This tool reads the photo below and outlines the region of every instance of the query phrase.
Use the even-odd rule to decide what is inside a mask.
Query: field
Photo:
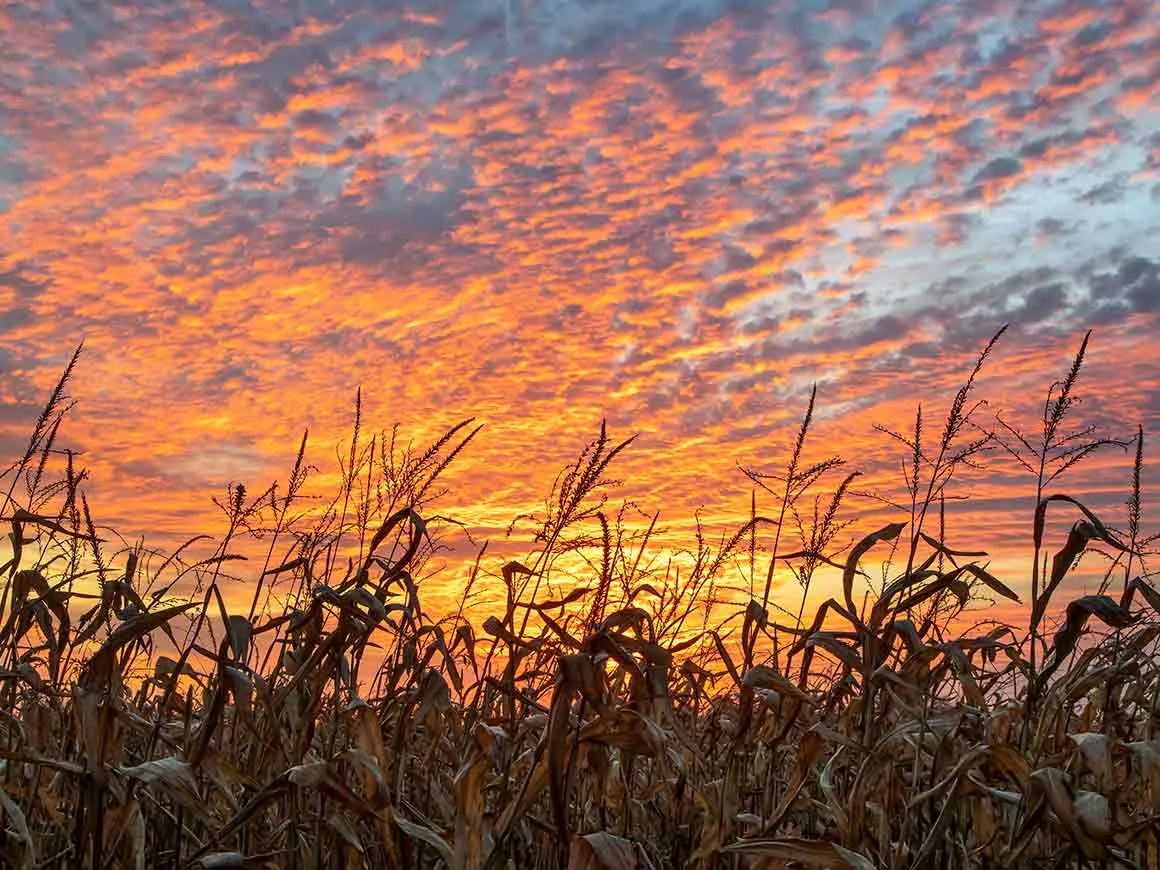
[[[35,425],[26,450],[6,471],[0,638],[0,852],[7,867],[572,868],[736,868],[1155,867],[1160,864],[1159,597],[1146,570],[1153,540],[1141,526],[1144,431],[1117,441],[1073,421],[1087,339],[1051,390],[1034,431],[982,424],[974,379],[987,363],[989,344],[941,414],[924,411],[882,436],[904,453],[905,501],[894,505],[895,521],[859,530],[843,512],[859,476],[837,456],[812,459],[813,396],[780,472],[749,470],[755,494],[749,521],[718,541],[698,534],[679,573],[654,556],[653,527],[631,528],[608,494],[618,454],[633,447],[604,430],[561,472],[541,514],[519,519],[536,530],[531,553],[495,569],[505,600],[492,614],[466,606],[445,615],[424,610],[422,575],[448,522],[437,514],[442,474],[479,431],[465,421],[423,451],[354,426],[339,490],[328,503],[307,500],[306,438],[287,480],[255,496],[238,484],[220,502],[228,526],[207,557],[191,558],[192,546],[161,556],[98,531],[78,457],[60,446],[75,355]],[[985,541],[944,541],[941,519],[957,477],[994,453],[1025,468],[1038,509],[1027,520],[1028,593],[989,572]],[[1124,517],[1101,517],[1066,492],[1067,473],[1102,451],[1123,454]],[[978,600],[1023,598],[1019,625],[971,624],[963,610]],[[1067,580],[1082,557],[1100,592],[1067,600]],[[838,579],[841,592],[808,614],[807,592],[823,573]],[[775,579],[789,575],[802,587],[800,607],[780,607],[770,595]],[[253,587],[248,608],[222,594],[233,572]],[[759,566],[747,595],[735,595],[737,563]],[[240,545],[261,547],[265,561],[236,559]],[[489,568],[482,550],[463,599]]]

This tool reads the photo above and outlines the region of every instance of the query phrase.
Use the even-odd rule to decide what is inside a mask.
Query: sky
[[[745,519],[751,486],[736,466],[776,467],[792,439],[812,384],[818,384],[816,457],[837,453],[886,488],[903,453],[873,426],[908,427],[918,400],[937,418],[984,343],[1004,322],[1011,325],[979,383],[988,411],[1029,426],[1087,330],[1095,330],[1082,388],[1084,418],[1120,435],[1160,425],[1160,5],[1155,2],[925,2],[701,0],[540,0],[101,2],[18,0],[0,8],[0,447],[19,451],[52,382],[81,338],[86,349],[70,393],[79,400],[66,440],[84,451],[98,517],[129,535],[174,542],[221,524],[209,500],[231,480],[256,488],[285,474],[307,425],[321,466],[349,426],[355,389],[362,386],[368,427],[401,426],[421,442],[468,415],[486,426],[449,476],[446,508],[488,538],[544,499],[558,470],[607,420],[614,435],[640,435],[619,466],[619,492],[687,538],[696,509],[715,533]],[[1025,545],[1033,484],[1004,464],[966,486],[954,529],[973,544],[1011,552]],[[1131,460],[1117,454],[1078,470],[1071,487],[1121,520]]]

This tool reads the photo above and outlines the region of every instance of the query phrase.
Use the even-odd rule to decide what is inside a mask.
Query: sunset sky
[[[1030,423],[1087,329],[1095,329],[1080,413],[1117,435],[1160,426],[1160,5],[1156,2],[759,2],[755,0],[310,0],[117,3],[16,1],[0,5],[0,425],[7,456],[20,449],[56,375],[82,337],[87,349],[70,393],[81,401],[64,440],[85,451],[100,520],[160,543],[219,528],[210,499],[231,479],[257,488],[285,474],[307,425],[318,464],[328,468],[360,384],[371,428],[399,423],[420,442],[467,415],[487,425],[451,475],[444,509],[487,538],[544,498],[558,469],[607,421],[614,435],[641,434],[620,466],[621,492],[684,536],[699,505],[715,534],[745,518],[750,486],[736,465],[776,466],[792,437],[812,383],[820,385],[815,459],[836,452],[884,487],[902,456],[872,425],[907,426],[919,398],[939,415],[990,334],[1010,323],[979,390],[1011,419]],[[1026,535],[1033,483],[1003,464],[975,484],[957,529],[970,548]],[[1087,494],[1122,526],[1131,457],[1111,453],[1064,489]]]

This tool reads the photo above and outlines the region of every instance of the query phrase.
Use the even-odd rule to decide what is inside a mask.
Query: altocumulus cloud
[[[224,477],[275,475],[307,423],[323,443],[338,436],[356,383],[384,425],[399,417],[425,432],[469,412],[490,422],[456,489],[465,510],[493,516],[530,507],[599,415],[646,434],[623,468],[639,497],[686,510],[718,491],[720,516],[745,506],[733,460],[756,458],[789,432],[810,382],[821,379],[851,456],[866,453],[868,425],[908,408],[916,393],[953,392],[960,365],[1002,321],[1017,332],[991,386],[1002,396],[1049,383],[1078,330],[1099,325],[1089,382],[1101,415],[1154,423],[1160,360],[1143,351],[1157,327],[1160,12],[1153,2],[825,2],[508,0],[504,3],[222,2],[6,3],[0,16],[0,304],[0,348],[9,364],[7,406],[31,407],[81,335],[89,348],[74,391],[83,399],[72,435],[90,454],[102,502],[112,517],[169,530],[185,516],[192,527]],[[162,506],[133,499],[134,475],[158,476],[157,454],[182,458]],[[526,444],[520,485],[498,480],[511,443]]]

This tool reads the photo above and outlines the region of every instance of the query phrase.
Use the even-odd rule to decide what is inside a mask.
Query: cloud
[[[26,265],[17,263],[13,264],[6,263],[6,259],[0,253],[0,287],[10,292],[14,298],[27,299],[38,296],[48,289],[49,283],[42,278],[35,277],[31,271]]]
[[[974,179],[975,183],[1008,178],[1019,174],[1022,169],[1022,163],[1018,159],[1010,157],[999,157],[991,160],[975,174]]]
[[[1153,314],[1160,313],[1160,263],[1138,256],[1131,256],[1121,262],[1116,270],[1094,274],[1090,280],[1090,290],[1092,299],[1106,308],[1113,306],[1125,313],[1138,313]]]
[[[1160,16],[1149,4],[887,2],[882,4],[656,0],[641,3],[432,0],[409,10],[358,0],[330,4],[222,3],[7,4],[0,18],[0,292],[0,347],[19,369],[19,403],[46,390],[63,351],[84,335],[88,349],[78,380],[77,442],[92,449],[102,496],[142,529],[205,517],[206,495],[228,474],[262,474],[308,424],[322,443],[341,432],[355,386],[364,385],[369,415],[411,423],[420,438],[461,413],[490,423],[456,485],[464,510],[493,518],[537,503],[557,467],[602,415],[645,433],[623,474],[673,514],[738,488],[733,462],[792,432],[808,384],[821,381],[848,453],[880,459],[866,433],[927,391],[954,393],[961,367],[1005,320],[1029,346],[996,374],[996,393],[1013,397],[1063,339],[1098,323],[1106,382],[1117,359],[1137,366],[1131,389],[1109,391],[1105,414],[1130,416],[1158,377],[1140,343],[1155,325],[1160,108],[1155,85]],[[120,473],[145,476],[161,454],[185,468],[162,506],[141,505]],[[512,460],[527,471],[514,483],[500,478]]]

